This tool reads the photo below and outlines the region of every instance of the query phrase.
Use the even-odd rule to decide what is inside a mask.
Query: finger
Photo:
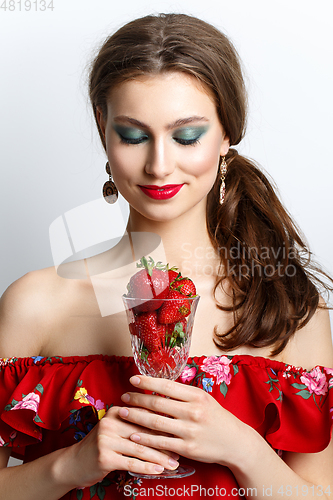
[[[127,463],[128,470],[132,470],[133,465],[138,466],[138,461],[144,462],[148,462],[150,470],[152,469],[151,465],[153,465],[154,473],[162,472],[164,468],[172,470],[178,467],[179,463],[169,455],[158,450],[145,446],[140,443],[126,439],[124,439],[114,444],[116,451],[119,455],[122,455]]]
[[[122,407],[113,407],[112,412],[108,411],[107,413],[100,422],[100,426],[103,426],[104,432],[107,434],[112,434],[116,433],[123,438],[128,439],[131,434],[135,432],[144,432],[148,430],[141,426],[135,424],[129,421],[126,421],[119,416],[119,409]],[[141,411],[146,414],[151,412],[145,409],[137,408],[137,411]]]
[[[167,396],[175,400],[184,401],[189,402],[195,400],[198,394],[198,391],[202,392],[202,390],[198,388],[179,383],[168,379],[151,377],[139,375],[135,375],[129,380],[132,385],[141,389],[159,393],[160,394]]]
[[[135,392],[129,392],[122,395],[121,398],[123,402],[132,406],[138,407],[137,409],[145,410],[150,413],[160,413],[169,415],[175,418],[185,418],[187,409],[186,403],[167,398],[154,394],[147,394]]]
[[[146,413],[139,411],[135,408],[123,407],[119,409],[119,415],[122,419],[152,430],[173,435],[173,434],[177,435],[180,431],[180,422],[176,419],[170,418],[166,416],[153,413]]]
[[[175,459],[173,460],[178,461],[180,457],[180,455],[179,454],[172,451],[164,450],[165,449],[160,449],[161,453],[163,453],[167,455],[170,458]],[[134,439],[133,441],[136,442],[138,442]]]
[[[160,450],[164,450],[166,449],[173,450],[173,454],[172,458],[178,459],[180,454],[184,454],[182,446],[183,444],[182,440],[178,438],[170,436],[164,436],[151,434],[141,433],[135,433],[130,436],[131,440],[142,445]],[[178,458],[174,458],[177,456]]]

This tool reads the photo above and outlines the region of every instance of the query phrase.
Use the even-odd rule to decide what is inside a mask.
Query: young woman
[[[333,481],[333,446],[329,439],[332,420],[333,354],[328,312],[319,290],[323,282],[313,274],[302,239],[265,176],[252,162],[240,156],[233,147],[243,139],[246,119],[246,95],[237,53],[226,37],[210,25],[189,16],[172,14],[145,17],[127,24],[105,42],[92,66],[89,93],[112,175],[108,190],[118,189],[130,204],[128,234],[114,249],[82,262],[86,278],[66,279],[72,270],[65,266],[61,276],[52,268],[30,273],[11,285],[1,299],[0,334],[1,367],[0,484],[3,499],[66,499],[189,496],[193,498],[231,496],[262,497],[301,496],[329,498]],[[118,308],[128,275],[135,271],[135,261],[141,258],[139,247],[153,235],[160,241],[151,252],[158,255],[165,253],[167,261],[194,280],[200,298],[188,364],[178,382],[133,375],[138,373],[133,361],[125,313]],[[139,480],[127,475],[127,471],[155,474],[177,467],[179,456],[182,463],[193,464],[197,473],[185,479]],[[24,465],[5,468],[10,455],[24,458]],[[102,316],[100,305],[103,300],[115,306]]]

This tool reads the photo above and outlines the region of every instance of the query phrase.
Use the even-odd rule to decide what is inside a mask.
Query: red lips
[[[184,184],[171,184],[162,186],[151,185],[139,186],[143,193],[152,199],[161,200],[169,199],[176,195],[180,190]]]

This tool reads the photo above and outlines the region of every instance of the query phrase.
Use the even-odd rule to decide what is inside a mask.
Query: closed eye
[[[198,127],[189,127],[178,129],[174,131],[173,138],[175,141],[181,145],[187,146],[190,145],[195,145],[199,143],[199,139],[207,132],[209,126],[202,126]]]
[[[141,143],[145,142],[149,139],[148,136],[142,136],[137,138],[131,137],[126,137],[118,133],[119,136],[122,143],[133,145],[141,144]],[[186,139],[174,137],[173,139],[178,143],[183,146],[194,145],[198,143],[201,135],[197,137],[192,139]]]
[[[173,139],[181,145],[187,146],[190,145],[195,145],[199,143],[200,136],[194,139],[189,139],[175,138]]]
[[[148,135],[141,130],[136,128],[123,125],[119,124],[115,124],[114,129],[119,137],[122,143],[131,145],[135,145],[140,144],[148,140]]]
[[[137,138],[133,138],[125,137],[120,134],[118,134],[122,143],[135,145],[140,144],[148,140],[148,136],[142,136]]]

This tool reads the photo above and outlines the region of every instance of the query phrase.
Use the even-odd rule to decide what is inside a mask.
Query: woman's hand
[[[237,450],[240,452],[244,434],[248,427],[233,415],[222,407],[215,399],[206,392],[199,388],[164,379],[141,376],[136,376],[129,379],[133,386],[138,386],[142,389],[156,392],[167,397],[135,392],[127,393],[122,396],[122,401],[134,407],[119,408],[119,415],[123,419],[155,431],[154,435],[141,432],[136,432],[131,435],[130,439],[145,446],[153,448],[172,451],[178,454],[197,461],[212,463],[217,463],[228,466],[238,461]],[[150,413],[144,413],[133,406],[147,409]]]
[[[74,453],[74,462],[71,466],[75,469],[72,473],[83,480],[77,485],[81,487],[90,486],[100,481],[110,472],[114,470],[127,470],[132,472],[148,474],[158,474],[165,469],[174,469],[179,465],[174,459],[179,458],[176,454],[153,449],[143,444],[132,441],[128,438],[136,432],[143,436],[148,432],[154,432],[122,420],[119,416],[121,408],[113,406],[83,440],[73,446]],[[147,410],[137,409],[138,413],[148,415]]]

